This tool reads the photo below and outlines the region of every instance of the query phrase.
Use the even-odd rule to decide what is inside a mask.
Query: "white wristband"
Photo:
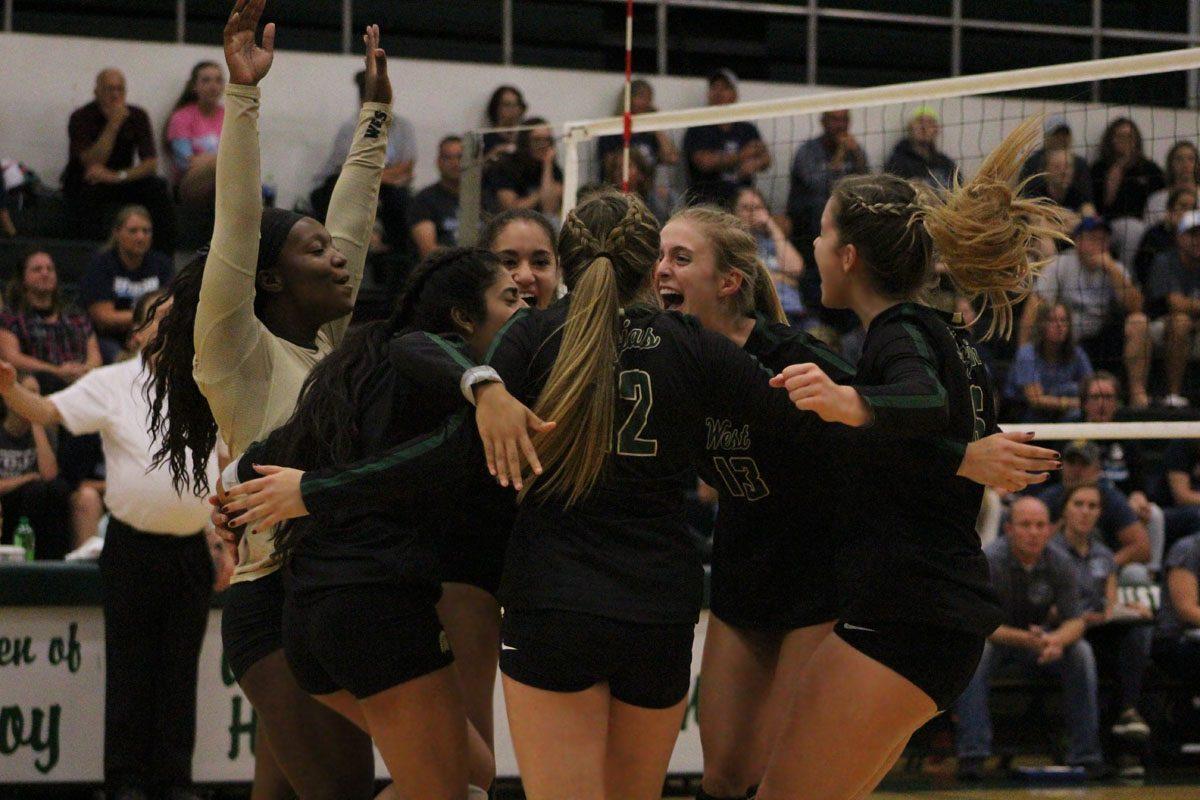
[[[222,472],[221,477],[222,486],[227,490],[240,483],[238,476],[238,468],[240,461],[240,457],[230,462]]]
[[[460,388],[465,398],[471,405],[475,405],[475,398],[473,387],[477,384],[487,382],[498,382],[502,384],[503,380],[494,368],[484,365],[479,365],[467,369],[460,380]]]

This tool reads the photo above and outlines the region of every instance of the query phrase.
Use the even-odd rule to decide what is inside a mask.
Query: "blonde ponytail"
[[[658,227],[651,213],[637,197],[605,189],[588,198],[569,214],[560,233],[559,250],[566,284],[570,289],[569,310],[563,328],[559,353],[533,410],[543,418],[557,421],[552,431],[534,436],[534,445],[546,470],[542,476],[529,476],[519,497],[522,501],[534,486],[540,495],[555,494],[569,507],[587,495],[602,475],[611,445],[616,402],[616,386],[622,306],[634,299],[647,286],[659,246]]]
[[[974,178],[965,183],[956,175],[951,189],[933,188],[887,174],[852,176],[837,183],[832,194],[834,222],[841,244],[855,244],[867,268],[867,274],[877,291],[889,298],[915,300],[932,283],[934,259],[944,262],[954,284],[969,299],[983,298],[982,308],[992,308],[992,321],[985,337],[997,332],[1007,337],[1012,329],[1013,306],[1030,293],[1038,271],[1050,260],[1037,258],[1039,239],[1070,241],[1062,232],[1063,211],[1047,198],[1021,198],[1017,176],[1030,149],[1039,140],[1042,128],[1038,117],[1019,124],[986,159]]]
[[[1017,184],[1017,176],[1032,147],[1041,140],[1042,126],[1040,118],[1030,118],[1020,125],[987,157],[974,178],[964,184],[956,180],[952,189],[923,192],[917,197],[922,223],[932,240],[937,257],[944,262],[955,285],[970,298],[983,297],[982,309],[990,307],[993,313],[987,336],[997,331],[1006,338],[1012,330],[1013,306],[1032,291],[1037,272],[1051,260],[1047,258],[1033,259],[1039,239],[1070,241],[1062,232],[1063,210],[1047,198],[1024,198],[1019,195],[1025,183]]]
[[[754,266],[755,274],[753,302],[755,312],[762,315],[770,321],[780,323],[789,323],[770,273],[761,259],[756,259]]]

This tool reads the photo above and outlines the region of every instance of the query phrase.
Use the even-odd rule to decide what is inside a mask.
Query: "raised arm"
[[[379,46],[379,29],[377,25],[368,26],[363,38],[366,49],[366,77],[364,101],[351,147],[331,196],[325,224],[336,248],[345,256],[355,299],[362,282],[371,233],[375,221],[381,179],[385,165],[388,133],[391,121],[392,90],[388,76],[386,53]],[[350,323],[350,314],[328,324],[324,329],[334,344],[342,339]]]
[[[224,46],[230,82],[226,89],[225,116],[217,155],[215,221],[209,254],[206,261],[195,322],[194,337],[197,379],[215,381],[232,373],[259,349],[262,327],[254,313],[255,284],[262,210],[258,125],[259,95],[258,82],[267,74],[273,57],[274,23],[265,26],[261,48],[255,43],[255,30],[266,0],[238,0],[224,31]]]

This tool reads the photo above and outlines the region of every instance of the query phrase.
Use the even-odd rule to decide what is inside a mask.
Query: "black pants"
[[[203,533],[184,537],[141,533],[113,517],[109,523],[100,562],[105,630],[106,682],[104,768],[106,785],[113,790],[135,786],[151,791],[190,786],[195,739],[198,661],[207,622],[214,570]]]
[[[84,235],[94,238],[104,238],[108,235],[114,216],[122,207],[132,204],[142,205],[150,212],[153,229],[153,248],[172,256],[176,248],[176,219],[174,205],[166,182],[156,175],[137,180],[114,184],[84,184],[68,194],[67,199],[72,211],[82,226]]]
[[[70,487],[62,478],[51,481],[34,481],[0,497],[0,507],[3,511],[2,542],[11,543],[14,531],[23,515],[28,518],[34,530],[35,538],[35,557],[40,560],[61,560],[73,547],[70,519]]]

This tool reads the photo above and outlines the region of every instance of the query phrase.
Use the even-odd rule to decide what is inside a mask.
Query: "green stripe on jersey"
[[[414,459],[440,446],[460,428],[467,415],[467,410],[462,410],[451,416],[438,432],[419,437],[388,452],[379,459],[351,469],[345,470],[325,479],[315,479],[301,484],[302,496],[336,487]]]
[[[487,350],[482,363],[489,365],[499,344],[509,328],[519,319],[523,318],[528,315],[529,309],[520,309],[511,316],[497,332]]]
[[[465,369],[470,369],[476,365],[461,352],[458,348],[442,337],[432,333],[427,333],[428,338],[449,354],[456,363]]]
[[[924,369],[934,382],[937,389],[935,395],[897,396],[879,396],[866,398],[869,405],[886,408],[936,408],[947,404],[947,394],[938,377],[928,363],[923,363]],[[901,322],[902,326],[912,338],[919,354],[924,359],[932,360],[932,354],[920,331],[914,326],[906,322]]]

